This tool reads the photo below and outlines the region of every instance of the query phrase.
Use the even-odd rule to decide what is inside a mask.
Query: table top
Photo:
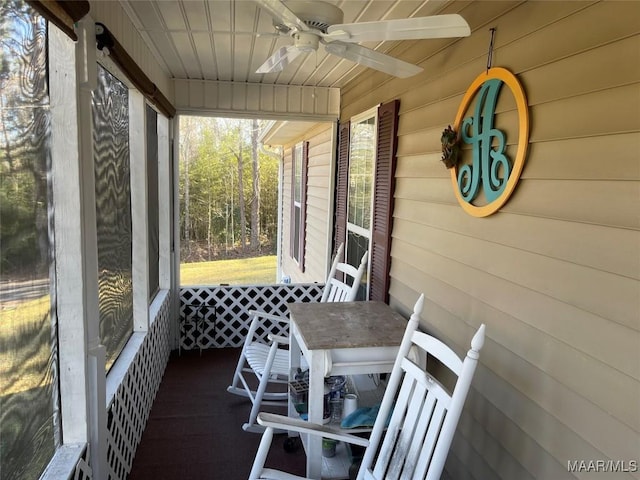
[[[384,303],[375,301],[357,302],[296,303],[288,304],[291,321],[295,323],[309,350],[378,347],[398,346],[401,342],[408,321]]]

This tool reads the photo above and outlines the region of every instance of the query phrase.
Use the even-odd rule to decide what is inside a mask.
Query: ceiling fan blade
[[[404,78],[414,75],[424,70],[420,67],[403,61],[393,57],[367,48],[356,44],[347,44],[340,42],[330,42],[325,45],[325,49],[329,53],[397,77]]]
[[[256,73],[272,73],[281,71],[296,58],[302,53],[301,50],[294,46],[286,46],[280,48],[259,67]]]
[[[270,15],[291,29],[296,29],[299,31],[307,31],[309,28],[300,18],[280,0],[256,0],[260,7],[269,12]]]
[[[470,35],[470,27],[464,18],[457,14],[440,15],[402,19],[344,24],[337,24],[329,27],[325,36],[326,41],[333,39],[351,43],[371,41],[399,40],[462,37]]]

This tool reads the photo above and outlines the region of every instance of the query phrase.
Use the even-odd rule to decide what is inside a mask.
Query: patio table
[[[303,354],[309,367],[308,418],[310,422],[321,424],[323,419],[324,378],[331,375],[347,375],[391,372],[407,323],[408,322],[384,302],[289,303],[290,321],[290,366],[294,372],[300,365]],[[322,473],[321,438],[310,436],[303,440],[307,457],[307,477],[319,479]],[[295,416],[295,409],[290,404],[288,413]]]

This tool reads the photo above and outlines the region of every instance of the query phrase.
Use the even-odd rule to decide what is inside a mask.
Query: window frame
[[[301,272],[305,271],[306,226],[307,187],[308,169],[308,161],[309,141],[297,142],[292,148],[291,202],[290,241],[290,256],[297,264]],[[298,192],[300,196],[299,201],[295,200]],[[300,172],[297,171],[297,166]]]
[[[376,165],[377,161],[376,154],[377,145],[378,107],[374,107],[351,118],[350,123],[347,176],[346,230],[345,243],[345,262],[357,267],[361,262],[360,251],[356,255],[350,248],[349,237],[350,233],[366,238],[368,245],[368,261],[371,256],[372,235],[375,192],[375,186]],[[370,173],[370,185],[371,191],[369,195],[369,209],[368,228],[350,221],[351,206],[352,166],[352,151],[354,135],[357,133],[354,127],[358,124],[368,121],[373,118],[373,128],[376,132],[370,149],[373,153],[373,167]],[[369,297],[370,283],[368,274],[363,277],[363,283],[366,288],[365,293],[367,299]]]
[[[391,252],[395,182],[395,172],[397,161],[397,139],[399,99],[377,106],[376,128],[375,171],[372,195],[373,199],[371,231],[371,241],[369,247],[369,264],[367,280],[367,299],[389,302],[389,295]],[[347,207],[349,182],[348,175],[352,123],[361,119],[370,111],[365,111],[340,124],[338,131],[338,149],[336,174],[334,250],[347,239]],[[360,259],[350,259],[351,263]]]

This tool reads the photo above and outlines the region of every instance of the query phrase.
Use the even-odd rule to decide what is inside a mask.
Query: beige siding
[[[325,123],[317,126],[290,145],[285,147],[283,174],[283,205],[282,274],[290,276],[293,282],[322,282],[326,279],[330,254],[328,250],[333,226],[331,219],[334,177],[335,135],[332,125]],[[290,255],[290,222],[291,208],[292,146],[301,141],[309,141],[309,149],[307,191],[305,251],[305,270],[304,273]]]
[[[640,2],[587,2],[583,1],[529,2],[449,2],[442,13],[459,12],[469,21],[473,34],[467,39],[403,43],[392,51],[404,59],[421,63],[426,72],[404,81],[370,72],[342,89],[342,119],[394,98],[401,101],[391,269],[391,304],[407,314],[420,291],[427,295],[423,325],[463,353],[477,325],[486,322],[488,338],[447,466],[450,478],[503,479],[640,478],[639,471],[613,474],[567,471],[567,461],[610,459],[616,461],[640,461],[640,88]],[[449,171],[441,164],[441,130],[453,122],[466,87],[485,69],[490,27],[496,27],[494,63],[517,74],[527,93],[531,123],[529,153],[518,189],[499,213],[481,220],[467,215],[455,200]],[[501,100],[498,105],[500,128],[512,139],[517,129],[517,115],[513,102]]]

